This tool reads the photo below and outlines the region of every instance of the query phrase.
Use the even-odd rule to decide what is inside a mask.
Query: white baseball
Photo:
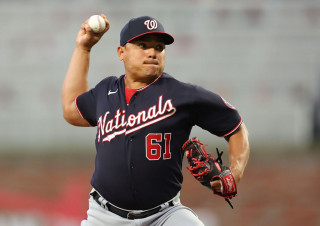
[[[99,15],[94,15],[90,17],[88,21],[88,24],[92,30],[96,33],[100,33],[100,32],[104,31],[105,27],[106,29],[106,24],[104,18]]]

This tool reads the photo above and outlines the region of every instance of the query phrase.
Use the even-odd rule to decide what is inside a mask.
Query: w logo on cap
[[[157,29],[158,25],[156,20],[152,19],[154,20],[147,20],[144,22],[144,26],[145,24],[148,30],[153,30]]]
[[[120,36],[120,45],[123,46],[127,43],[143,35],[149,34],[150,33],[154,33],[162,37],[165,44],[165,45],[169,45],[173,43],[174,39],[170,34],[166,33],[162,25],[159,21],[152,17],[148,16],[141,16],[143,17],[133,18],[125,25],[121,31]]]

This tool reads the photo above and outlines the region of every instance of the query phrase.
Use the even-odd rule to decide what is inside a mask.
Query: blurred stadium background
[[[167,48],[167,62],[165,71],[184,81],[197,84],[220,94],[239,109],[250,132],[251,156],[244,178],[239,187],[239,195],[233,200],[235,209],[231,210],[224,200],[214,196],[199,184],[186,172],[182,192],[182,200],[184,204],[193,208],[208,226],[244,225],[320,225],[320,165],[320,63],[320,1],[316,0],[166,0],[159,1],[133,0],[112,1],[108,0],[41,0],[0,0],[0,18],[1,24],[0,51],[0,226],[67,226],[80,225],[80,221],[86,217],[89,184],[94,165],[94,146],[95,128],[78,128],[68,125],[63,119],[61,109],[61,87],[75,44],[75,38],[82,22],[93,14],[104,13],[110,21],[111,29],[92,51],[90,74],[91,87],[107,75],[119,75],[123,73],[123,67],[117,57],[116,48],[119,43],[119,34],[122,27],[130,18],[143,15],[150,15],[160,20],[168,32],[175,36],[175,43]],[[214,137],[196,127],[192,133],[214,150],[216,146],[223,150],[228,147],[223,139]]]

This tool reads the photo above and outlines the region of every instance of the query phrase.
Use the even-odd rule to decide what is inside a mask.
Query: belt
[[[91,195],[96,202],[105,209],[124,218],[126,218],[131,220],[145,218],[159,212],[161,210],[166,207],[173,206],[174,206],[174,204],[172,200],[166,203],[151,209],[144,211],[131,211],[122,209],[115,206],[105,200],[96,190],[89,194]]]

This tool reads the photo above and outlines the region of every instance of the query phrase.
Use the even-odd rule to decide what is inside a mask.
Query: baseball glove
[[[223,152],[220,153],[218,149],[217,149],[218,158],[216,159],[210,154],[208,154],[204,147],[206,146],[200,142],[195,136],[194,138],[187,140],[182,147],[182,148],[186,155],[189,164],[187,168],[194,177],[203,185],[211,189],[212,189],[210,182],[216,180],[220,180],[221,184],[221,192],[217,192],[213,190],[214,194],[224,197],[232,207],[232,205],[229,199],[237,195],[237,190],[235,180],[230,169],[222,164],[221,155],[222,157]]]

